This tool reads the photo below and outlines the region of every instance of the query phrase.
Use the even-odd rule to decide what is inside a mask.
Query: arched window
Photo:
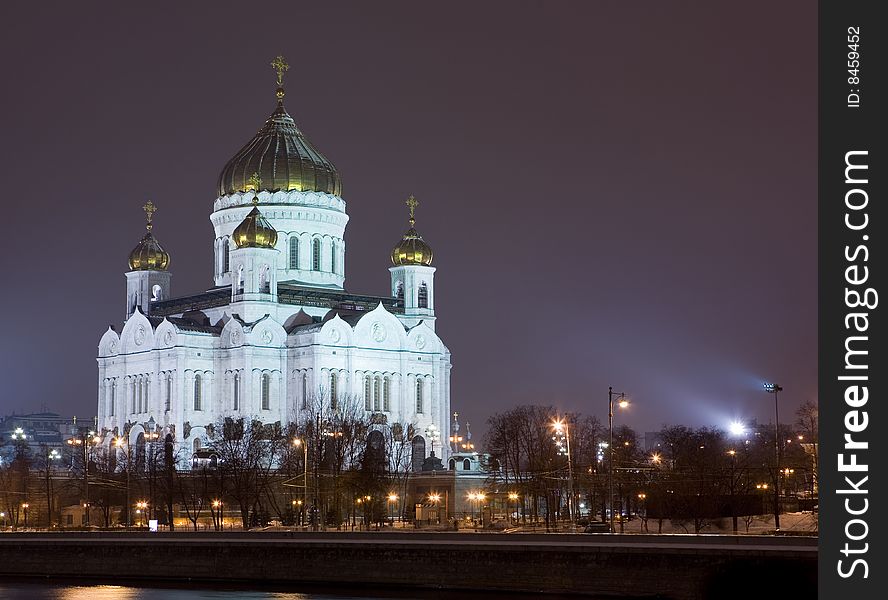
[[[463,471],[467,471],[471,470],[471,463],[470,459],[464,459],[463,464]]]
[[[418,290],[418,308],[428,308],[428,287],[426,283],[422,282]]]
[[[130,381],[131,393],[131,413],[136,415],[137,411],[137,387],[138,383],[136,379],[132,378]]]
[[[416,378],[416,413],[421,415],[424,411],[423,392],[423,383],[421,378]]]
[[[380,401],[381,389],[380,391],[381,384],[380,377],[376,376],[374,381],[373,398],[373,410],[378,412],[380,409]]]
[[[152,288],[152,301],[157,301],[162,300],[162,287],[159,285],[154,285]]]
[[[168,374],[166,378],[165,406],[165,411],[169,411],[171,408],[172,384],[173,379],[172,374]]]
[[[202,383],[202,379],[200,374],[196,374],[194,378],[193,399],[193,410],[198,411],[202,410],[201,405]]]
[[[145,387],[145,383],[143,378],[139,378],[138,383],[138,401],[139,413],[145,412],[145,401],[144,397]]]
[[[318,238],[314,238],[312,241],[312,270],[316,271],[320,271],[321,267],[321,240]]]
[[[364,383],[364,405],[365,411],[372,411],[371,388],[371,379],[369,375],[365,376]]]
[[[390,411],[390,379],[387,375],[383,380],[383,411],[388,412]]]
[[[299,240],[297,236],[292,236],[289,241],[289,269],[298,269],[298,244]]]
[[[302,378],[302,404],[301,408],[306,410],[307,406],[307,374],[303,373]]]
[[[260,270],[260,277],[259,281],[260,289],[260,293],[270,293],[270,280],[271,276],[269,266],[267,265],[263,265]]]
[[[237,372],[235,372],[233,380],[233,410],[237,411],[239,408],[240,384],[240,374]]]
[[[230,270],[230,255],[229,238],[223,238],[222,248],[223,268],[223,273],[228,273]]]
[[[110,416],[114,416],[115,412],[116,392],[117,385],[115,379],[110,382],[109,396],[110,394],[109,408],[109,412]]]
[[[143,408],[143,412],[145,413],[149,412],[150,408],[150,380],[148,376],[145,376],[143,380],[143,397],[144,401]]]
[[[455,471],[455,460],[451,458],[449,461],[449,470],[453,471],[454,469]]]
[[[196,453],[201,449],[202,445],[200,438],[195,438],[192,445],[193,449],[193,452]]]
[[[396,292],[396,298],[402,301],[403,303],[404,297],[404,287],[403,282],[399,282],[397,285]]]
[[[261,379],[261,410],[270,410],[270,383],[271,379],[269,373],[263,373]]]
[[[236,294],[244,294],[244,275],[243,266],[238,267],[237,279]]]
[[[331,272],[335,274],[337,271],[337,245],[334,240],[331,247],[331,259],[330,264],[331,268]]]
[[[338,406],[337,376],[337,373],[331,373],[330,382],[330,387],[331,409],[336,410]]]

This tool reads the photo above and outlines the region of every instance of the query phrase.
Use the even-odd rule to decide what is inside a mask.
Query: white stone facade
[[[150,427],[159,440],[172,440],[183,465],[189,464],[194,450],[208,445],[207,428],[227,417],[257,419],[265,423],[297,423],[307,417],[313,398],[329,403],[332,395],[363,403],[368,416],[382,414],[386,423],[414,424],[420,435],[433,424],[444,440],[449,436],[451,354],[435,331],[433,267],[414,265],[391,268],[392,297],[379,298],[342,292],[345,254],[344,231],[348,220],[343,199],[322,192],[259,192],[258,208],[279,233],[275,248],[227,248],[232,232],[252,208],[253,194],[234,194],[217,199],[210,219],[215,229],[215,289],[185,298],[171,298],[169,272],[136,270],[128,273],[127,304],[138,307],[126,320],[121,330],[107,329],[98,346],[98,423],[107,443],[127,431],[130,445],[142,444]],[[435,448],[446,462],[449,448],[437,441]],[[424,440],[426,456],[432,448],[432,440]],[[159,297],[149,299],[152,287]]]

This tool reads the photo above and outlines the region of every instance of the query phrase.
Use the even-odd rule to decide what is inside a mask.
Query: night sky
[[[420,201],[416,227],[435,251],[438,331],[453,353],[452,404],[480,432],[487,416],[520,403],[541,403],[597,415],[606,421],[607,386],[629,393],[634,406],[617,421],[647,432],[668,423],[724,426],[734,417],[773,419],[773,399],[760,386],[768,378],[783,384],[781,422],[804,400],[816,399],[816,2],[706,2],[391,2],[15,3],[2,6],[0,129],[3,180],[0,414],[46,409],[89,418],[96,412],[97,342],[108,325],[123,322],[127,255],[144,232],[144,201],[156,202],[155,234],[172,256],[173,296],[211,288],[213,233],[209,220],[217,177],[227,160],[254,135],[275,106],[272,58],[281,53],[289,60],[286,107],[306,135],[340,170],[348,213],[346,287],[354,293],[389,293],[389,252],[407,227],[404,200],[412,192]]]

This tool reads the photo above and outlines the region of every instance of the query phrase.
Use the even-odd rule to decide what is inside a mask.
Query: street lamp
[[[390,522],[392,527],[394,528],[394,508],[395,504],[398,500],[399,496],[392,492],[388,495],[387,499],[389,503],[390,509]]]
[[[572,460],[570,445],[569,425],[566,420],[558,419],[552,425],[557,436],[553,438],[556,442],[559,452],[562,450],[561,437],[565,439],[565,444],[568,466],[568,508],[570,515],[571,528],[575,528],[576,521],[575,514],[573,483]]]
[[[771,383],[764,383],[763,386],[766,391],[774,395],[775,401],[775,457],[776,461],[775,470],[774,503],[775,530],[779,530],[780,526],[779,519],[779,499],[780,477],[780,461],[779,438],[779,414],[778,395],[783,389],[779,384]]]
[[[27,528],[28,514],[29,509],[30,505],[26,502],[21,505],[23,510],[24,520],[24,528]]]
[[[126,462],[125,466],[126,474],[126,515],[125,524],[128,529],[130,526],[130,447],[125,437],[118,437],[115,441],[115,446],[119,449],[126,447]]]
[[[614,531],[613,491],[613,464],[614,460],[613,433],[614,399],[616,397],[618,401],[618,406],[624,409],[629,406],[629,402],[624,392],[615,394],[610,386],[608,392],[609,402],[609,408],[608,412],[609,418],[609,441],[608,448],[609,452],[608,471],[608,494],[609,514],[610,532]]]
[[[514,502],[515,508],[515,521],[517,524],[518,520],[518,504],[519,494],[516,492],[510,492],[507,497]]]
[[[140,527],[144,525],[143,516],[145,510],[148,506],[148,502],[143,500],[136,503],[137,511],[136,511],[140,516],[140,520],[139,525]]]
[[[215,498],[211,503],[214,522],[214,528],[218,531],[220,530],[223,524],[222,509],[223,504],[221,500]]]
[[[93,431],[89,431],[87,435],[82,433],[75,437],[69,438],[66,443],[72,447],[78,446],[82,448],[82,455],[84,474],[84,488],[85,502],[82,504],[85,510],[86,524],[87,528],[91,525],[90,514],[89,487],[89,449],[90,445],[95,445],[101,442],[101,438]]]
[[[441,499],[440,494],[436,493],[431,493],[428,497],[429,501],[431,501],[435,506],[436,511],[437,523],[440,524],[440,514],[438,511],[438,505]]]
[[[308,445],[302,438],[294,438],[291,444],[295,447],[302,447],[304,456],[304,483],[303,487],[304,491],[304,498],[307,503],[308,497]],[[301,509],[300,511],[300,520],[301,518]]]

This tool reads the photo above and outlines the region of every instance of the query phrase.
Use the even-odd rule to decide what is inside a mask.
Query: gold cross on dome
[[[279,55],[269,64],[276,70],[277,74],[277,83],[280,88],[283,84],[283,74],[290,68],[283,56]]]
[[[411,194],[406,201],[406,204],[409,209],[411,226],[415,220],[415,208],[419,205],[419,201]]]
[[[153,213],[157,211],[157,207],[150,200],[142,207],[146,214],[146,226],[148,230],[152,230],[152,225]]]

